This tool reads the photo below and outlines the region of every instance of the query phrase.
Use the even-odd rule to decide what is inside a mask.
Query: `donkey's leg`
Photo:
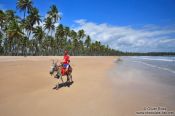
[[[58,81],[56,85],[56,90],[59,89],[59,79],[57,73],[56,76],[57,74],[57,79]]]
[[[73,82],[72,75],[71,73],[70,76],[71,82]]]
[[[67,76],[67,82],[70,82],[70,78],[68,73]]]
[[[64,82],[61,74],[60,77],[63,84]]]
[[[59,89],[59,80],[56,86],[56,90]]]

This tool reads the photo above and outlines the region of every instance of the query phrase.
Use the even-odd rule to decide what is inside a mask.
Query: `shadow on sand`
[[[62,88],[63,87],[69,87],[75,82],[65,82],[63,83],[58,84],[60,85],[56,85],[53,89],[57,90],[58,89]]]

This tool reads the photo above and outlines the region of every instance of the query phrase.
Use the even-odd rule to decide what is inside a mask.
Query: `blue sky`
[[[33,0],[34,4],[39,10],[43,17],[49,9],[50,5],[55,4],[59,10],[62,14],[62,18],[61,23],[67,26],[69,26],[76,30],[80,29],[84,29],[87,33],[87,34],[91,35],[93,41],[98,40],[104,44],[108,44],[112,48],[121,50],[126,51],[138,51],[142,52],[157,51],[175,51],[175,0]],[[16,9],[16,0],[0,0],[0,9]],[[16,12],[20,15],[23,15],[23,13]]]

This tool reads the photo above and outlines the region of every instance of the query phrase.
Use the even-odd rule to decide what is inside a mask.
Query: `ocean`
[[[140,77],[144,78],[151,79],[151,81],[155,81],[164,84],[168,84],[174,86],[175,86],[175,57],[169,56],[171,57],[164,56],[160,57],[160,56],[128,56],[119,58],[121,59],[116,61],[117,65],[116,66],[115,71],[112,72],[115,73],[116,76],[122,76],[120,77],[130,78],[132,75],[132,78],[140,76]],[[126,72],[130,74],[131,75],[125,75]]]

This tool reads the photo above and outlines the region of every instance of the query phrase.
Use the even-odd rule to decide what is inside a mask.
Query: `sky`
[[[34,4],[39,10],[41,14],[44,18],[50,6],[54,4],[57,6],[62,17],[61,21],[59,22],[66,26],[68,26],[75,30],[84,29],[87,35],[90,35],[92,40],[95,41],[97,40],[106,45],[108,45],[112,48],[119,50],[133,52],[175,52],[175,0],[33,0]],[[16,0],[0,0],[0,9],[6,10],[8,9],[12,9],[16,10]],[[17,11],[17,14],[23,16],[23,12]]]

